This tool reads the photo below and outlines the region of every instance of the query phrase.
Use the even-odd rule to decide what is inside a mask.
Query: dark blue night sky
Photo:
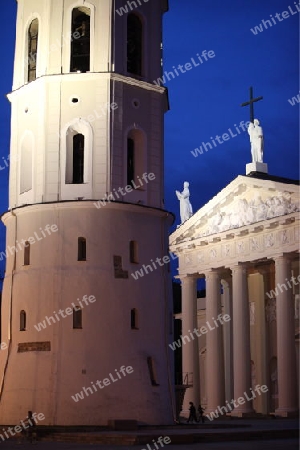
[[[182,190],[183,181],[190,181],[191,201],[195,212],[237,176],[245,173],[245,165],[251,161],[249,138],[246,131],[195,157],[191,153],[204,142],[210,142],[230,129],[234,132],[236,126],[249,120],[249,108],[243,108],[239,105],[248,99],[250,86],[254,86],[254,94],[265,98],[255,105],[255,116],[260,119],[265,135],[265,145],[264,162],[268,163],[270,174],[296,179],[299,172],[299,104],[292,106],[288,101],[299,94],[299,4],[293,0],[183,0],[170,0],[170,11],[164,16],[164,70],[169,72],[180,66],[190,62],[205,50],[214,52],[215,56],[183,74],[176,70],[179,75],[167,82],[171,109],[165,116],[165,207],[178,215],[174,227],[179,223],[179,206],[174,190]],[[5,166],[4,162],[9,154],[10,106],[5,96],[11,89],[14,49],[16,4],[15,0],[5,0],[5,18],[2,22],[3,51],[0,105],[0,167]],[[7,208],[8,184],[8,169],[0,170],[0,211],[4,212]],[[0,253],[5,247],[5,228],[0,225]],[[251,32],[259,25],[262,31]],[[0,262],[0,276],[4,264]]]

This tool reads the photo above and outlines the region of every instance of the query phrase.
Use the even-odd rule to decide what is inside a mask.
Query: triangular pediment
[[[299,186],[295,184],[245,176],[239,176],[234,180],[194,214],[188,221],[178,227],[176,231],[172,233],[169,240],[171,246],[176,246],[196,239],[207,238],[211,240],[223,233],[240,232],[247,228],[264,224],[289,215],[299,211]]]

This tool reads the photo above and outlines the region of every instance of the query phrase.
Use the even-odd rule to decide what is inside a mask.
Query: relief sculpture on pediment
[[[198,234],[198,237],[202,237],[245,226],[258,222],[292,213],[293,212],[299,211],[299,205],[293,202],[292,201],[290,192],[283,192],[263,199],[261,195],[255,194],[252,199],[248,200],[245,198],[240,198],[228,208],[228,206],[225,211],[220,210],[208,219],[206,230]]]

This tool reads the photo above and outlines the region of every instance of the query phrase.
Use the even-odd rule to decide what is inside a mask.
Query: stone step
[[[223,431],[219,431],[215,433],[209,433],[204,430],[192,430],[174,434],[170,433],[168,434],[173,444],[186,444],[212,442],[223,442],[253,440],[270,440],[277,439],[298,438],[299,434],[298,429],[258,430],[248,430],[227,432]],[[44,441],[83,443],[109,445],[122,445],[126,446],[141,445],[145,445],[155,440],[162,435],[167,435],[163,431],[160,433],[143,434],[133,433],[93,433],[54,433],[38,439]]]

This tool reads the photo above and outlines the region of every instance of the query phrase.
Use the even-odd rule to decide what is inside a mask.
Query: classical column
[[[187,388],[185,393],[183,405],[183,414],[187,415],[189,407],[189,402],[191,401],[198,405],[200,397],[199,372],[199,364],[198,341],[197,335],[195,334],[194,329],[197,329],[197,294],[196,283],[197,279],[192,277],[181,277],[182,295],[182,360],[183,382],[185,384],[192,384],[192,387]]]
[[[277,336],[277,359],[278,381],[278,408],[275,412],[277,415],[286,416],[293,414],[298,410],[297,394],[296,367],[295,336],[294,311],[294,305],[292,299],[291,269],[290,261],[283,255],[275,258],[275,289],[278,293],[276,297]]]
[[[225,402],[225,393],[224,362],[222,325],[221,302],[221,290],[220,277],[218,272],[212,270],[206,272],[206,327],[208,331],[206,335],[206,347],[207,351],[206,356],[206,389],[207,403],[206,412],[208,413],[215,410],[219,407],[223,406]]]
[[[223,328],[224,352],[224,362],[225,384],[225,400],[229,402],[233,399],[233,348],[232,325],[232,282],[231,278],[222,279],[221,283],[223,287],[223,309],[224,315],[228,315],[230,318],[230,320],[224,323]]]
[[[256,359],[255,374],[256,384],[264,385],[268,386],[268,381],[270,377],[268,375],[268,363],[270,359],[267,349],[267,323],[266,318],[265,297],[268,290],[270,267],[269,265],[262,265],[257,268],[258,273],[251,275],[254,282],[252,288],[253,290],[251,294],[255,300],[254,325],[253,323],[256,345]],[[255,407],[256,412],[266,414],[269,412],[269,398],[271,394],[271,387],[269,387],[268,391],[262,395],[257,395]]]
[[[232,280],[233,302],[233,361],[234,383],[234,393],[235,407],[231,414],[240,417],[246,414],[253,412],[252,404],[251,379],[251,365],[250,342],[250,324],[248,294],[247,270],[245,265],[239,264],[232,267]],[[239,397],[243,399],[238,401]]]

